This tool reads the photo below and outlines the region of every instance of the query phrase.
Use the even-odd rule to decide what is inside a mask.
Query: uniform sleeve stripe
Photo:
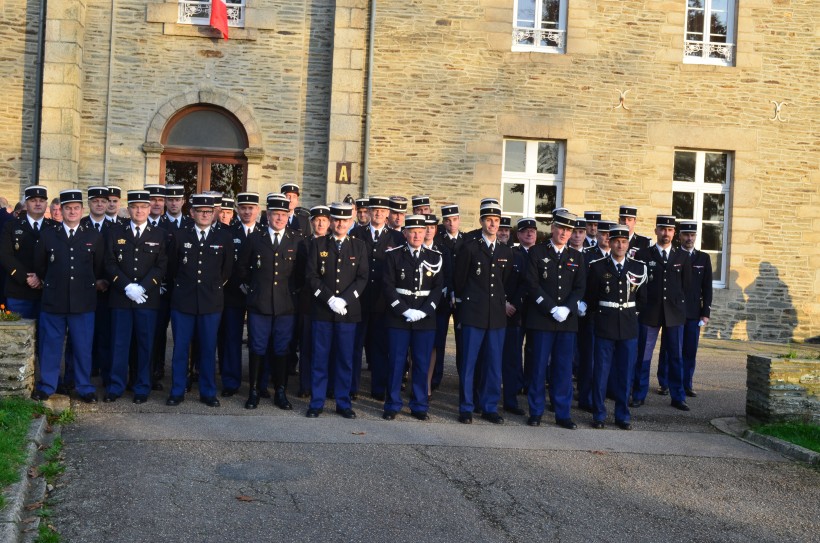
[[[543,297],[539,296],[536,300],[536,304],[539,304],[543,302]]]
[[[317,289],[314,294],[315,297],[318,297],[320,295],[321,291],[321,289]]]
[[[356,299],[357,298],[359,297],[359,293],[355,290],[354,289],[353,293]]]
[[[399,300],[395,300],[391,305],[391,307],[395,307],[396,306],[400,303]]]

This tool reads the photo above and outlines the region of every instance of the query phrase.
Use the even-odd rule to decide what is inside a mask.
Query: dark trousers
[[[502,365],[503,403],[504,408],[518,408],[518,401],[517,397],[518,393],[524,385],[523,346],[525,331],[521,326],[507,326],[505,334]]]
[[[631,391],[634,367],[637,349],[637,338],[622,340],[613,340],[595,337],[595,346],[593,376],[592,399],[593,417],[595,421],[604,421],[607,416],[605,402],[610,374],[614,374],[615,386],[615,421],[620,422],[630,422],[631,417],[628,407],[629,396]]]
[[[546,390],[545,381],[548,370],[550,378],[550,397],[554,405],[556,420],[569,419],[573,393],[572,384],[572,362],[575,348],[576,332],[556,332],[533,330],[533,372],[529,380],[528,397],[530,416],[542,416],[544,411],[546,402]]]
[[[217,333],[221,316],[221,312],[199,315],[189,314],[171,309],[171,320],[174,344],[172,362],[172,387],[170,395],[177,397],[184,396],[187,384],[189,346],[196,335],[199,348],[199,392],[201,398],[215,397],[217,391],[215,382],[216,346]]]
[[[501,361],[506,328],[486,329],[463,325],[461,334],[462,362],[460,377],[460,402],[459,413],[472,412],[475,406],[473,389],[475,373],[480,373],[477,404],[484,413],[497,413],[498,403],[501,396]],[[482,371],[475,371],[478,365]]]
[[[266,356],[275,387],[286,387],[288,370],[287,363],[287,357],[296,319],[296,315],[284,315],[280,316],[266,315],[249,312],[248,317],[249,352],[261,356]]]
[[[133,385],[134,395],[147,395],[151,392],[152,376],[151,356],[156,329],[157,309],[111,309],[111,340],[113,347],[113,357],[111,367],[109,383],[106,387],[107,392],[119,396],[124,393],[128,381],[129,369],[129,355],[133,340],[136,348],[136,370]]]
[[[92,370],[98,370],[104,386],[108,387],[110,380],[113,353],[112,350],[112,320],[111,315],[106,298],[98,298],[95,314],[95,329],[92,350]]]
[[[219,347],[220,374],[223,389],[238,389],[242,383],[242,344],[246,310],[242,307],[234,307],[226,306],[223,310],[220,328],[222,332],[222,341]]]
[[[82,395],[94,392],[95,388],[91,381],[91,363],[94,326],[94,311],[82,313],[72,314],[60,314],[44,312],[40,313],[38,324],[39,330],[39,351],[40,373],[37,389],[49,395],[54,393],[59,381],[61,363],[63,356],[63,346],[67,336],[71,338],[73,348],[74,376],[77,392]]]
[[[683,384],[684,390],[693,390],[693,377],[695,369],[697,353],[700,335],[699,319],[688,319],[683,327],[682,348],[683,380]],[[659,386],[668,388],[668,363],[666,353],[666,348],[667,336],[664,329],[661,335],[661,348],[659,356],[657,375]]]
[[[350,392],[353,369],[353,348],[356,332],[356,323],[339,323],[328,321],[312,320],[312,334],[313,338],[312,383],[310,408],[319,409],[324,407],[328,385],[328,374],[330,364],[334,367],[333,388],[337,409],[351,408]]]
[[[640,324],[635,370],[633,385],[633,400],[644,401],[648,393],[650,377],[651,359],[661,328]],[[683,369],[681,357],[681,348],[684,325],[663,327],[667,335],[667,342],[665,350],[668,363],[668,381],[670,396],[673,401],[685,401],[685,395],[683,387]]]
[[[401,386],[404,373],[408,349],[410,349],[412,364],[411,384],[412,388],[412,394],[409,404],[411,411],[426,412],[428,408],[428,398],[427,379],[436,330],[416,330],[393,328],[387,328],[388,354],[386,400],[384,406],[385,410],[400,411],[403,406],[401,395]]]
[[[593,320],[590,316],[579,320],[579,332],[577,336],[577,350],[578,362],[576,376],[578,392],[578,405],[582,408],[588,408],[592,407],[593,373],[594,343],[595,339],[593,331]]]

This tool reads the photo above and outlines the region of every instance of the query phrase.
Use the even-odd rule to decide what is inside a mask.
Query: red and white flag
[[[228,22],[227,7],[224,0],[212,0],[210,17],[210,21],[209,23],[211,27],[220,31],[224,39],[227,40],[229,36],[228,33]]]

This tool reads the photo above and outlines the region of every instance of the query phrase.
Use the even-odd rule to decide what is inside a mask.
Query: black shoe
[[[671,406],[679,410],[684,411],[690,411],[690,409],[688,405],[687,405],[685,401],[674,401],[674,399],[671,403]]]
[[[107,393],[104,397],[103,402],[106,403],[112,403],[116,401],[120,396],[116,394],[112,393]]]
[[[504,411],[508,413],[521,416],[525,415],[525,410],[519,407],[504,407]]]
[[[603,429],[607,426],[606,425],[604,421],[593,421],[591,425],[593,429]]]
[[[238,389],[234,388],[224,388],[221,393],[221,397],[231,397],[235,395],[237,393]]]
[[[81,400],[85,403],[90,404],[95,404],[99,401],[95,393],[91,392],[91,393],[84,394],[79,396],[80,400]]]
[[[616,421],[616,425],[619,429],[628,431],[632,429],[631,424],[628,422],[620,421]]]
[[[152,391],[160,391],[164,390],[164,387],[162,383],[158,382],[154,382],[151,387]]]
[[[496,412],[487,412],[482,413],[481,418],[490,422],[494,424],[503,424],[504,420],[503,417]]]
[[[268,389],[266,388],[264,389],[259,389],[258,394],[260,398],[266,399],[270,399],[271,395]]]
[[[310,392],[302,390],[300,390],[297,395],[298,398],[303,399],[309,398],[311,396]]]
[[[382,418],[385,420],[393,420],[396,418],[397,412],[393,410],[385,410],[383,413]]]
[[[143,394],[137,394],[139,395],[134,395],[133,399],[133,403],[136,404],[142,404],[146,403],[148,396],[149,395]]]
[[[221,405],[220,404],[219,400],[215,397],[200,397],[200,403],[202,403],[209,407],[218,407]]]
[[[666,387],[662,386],[658,388],[657,392],[659,395],[666,396],[669,394],[669,390],[668,387]]]
[[[383,394],[371,393],[371,398],[380,402],[384,402],[385,400],[385,394]]]
[[[643,400],[631,400],[628,405],[629,407],[636,408],[641,406],[645,404]]]
[[[468,412],[460,412],[459,415],[458,420],[460,423],[467,424],[472,424],[473,420],[472,419],[472,414]]]
[[[248,398],[244,405],[245,409],[256,409],[258,405],[259,399],[259,394],[255,391],[251,390]]]
[[[336,413],[347,419],[355,419],[356,417],[356,413],[351,409],[353,408],[341,408],[337,407],[336,409]]]
[[[685,395],[688,397],[696,397],[699,395],[692,389],[686,389],[685,391]]]
[[[287,398],[286,393],[284,387],[278,387],[275,392],[273,402],[276,406],[283,410],[292,410],[292,405]]]
[[[420,421],[425,421],[429,419],[429,416],[427,412],[421,411],[411,411],[411,416]]]
[[[316,418],[322,413],[323,409],[321,408],[309,408],[306,413],[306,417],[309,418]]]
[[[563,428],[571,430],[575,430],[578,426],[570,419],[559,419],[555,421],[557,425]]]
[[[31,394],[30,396],[32,400],[39,401],[45,401],[49,399],[50,395],[42,391],[38,390],[35,389]]]
[[[183,402],[184,400],[184,396],[170,396],[166,401],[166,405],[169,406],[177,406]]]
[[[527,421],[527,425],[531,426],[536,427],[541,425],[542,417],[541,415],[532,415],[528,417]]]

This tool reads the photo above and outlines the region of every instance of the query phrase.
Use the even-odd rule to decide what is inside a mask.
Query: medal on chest
[[[400,276],[400,280],[404,281],[406,276],[405,274],[405,270],[403,269],[402,268]]]
[[[323,259],[321,262],[320,275],[325,275],[326,271],[325,262]]]
[[[118,253],[118,262],[122,262],[123,258],[123,257],[122,253]]]
[[[256,265],[257,269],[261,269],[262,265],[261,260],[261,255],[257,255],[257,261]]]
[[[53,253],[52,253],[49,260],[53,263],[55,261],[55,257]]]
[[[481,275],[481,270],[480,263],[476,270],[476,275],[479,276]]]
[[[15,251],[19,251],[20,248],[19,243],[16,242],[14,246]]]

